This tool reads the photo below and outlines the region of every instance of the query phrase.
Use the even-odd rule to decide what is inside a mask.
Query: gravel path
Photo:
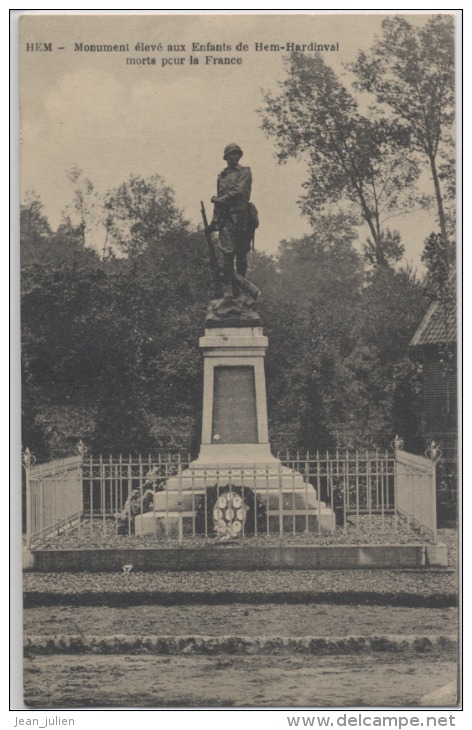
[[[319,571],[254,571],[229,573],[225,571],[158,573],[139,572],[127,574],[121,573],[27,574],[24,581],[25,598],[46,594],[59,595],[64,599],[85,596],[106,598],[106,596],[122,596],[124,602],[132,602],[131,596],[141,596],[144,602],[153,598],[162,603],[190,602],[203,603],[236,601],[243,602],[246,596],[251,603],[257,600],[268,600],[292,596],[292,602],[307,601],[336,602],[336,596],[343,602],[363,602],[376,595],[395,604],[407,595],[432,599],[442,596],[450,597],[457,595],[457,579],[455,574],[446,572],[395,571],[391,570]]]
[[[119,607],[78,606],[62,605],[24,609],[24,632],[28,635],[46,636],[61,635],[81,635],[85,637],[92,635],[122,634],[129,635],[193,634],[218,636],[229,634],[242,634],[255,637],[269,635],[290,636],[295,637],[308,635],[327,636],[370,635],[374,629],[376,634],[417,635],[433,634],[442,635],[457,635],[458,618],[456,608],[431,609],[384,606],[342,606],[333,604],[313,605],[268,604],[262,606],[241,603],[232,605],[204,606],[197,605],[169,607],[154,605]]]
[[[114,601],[142,602],[173,603],[244,602],[244,597],[250,597],[249,602],[277,600],[290,600],[294,602],[389,603],[393,605],[408,605],[408,596],[415,596],[418,600],[431,601],[431,605],[441,605],[441,597],[446,597],[442,605],[453,605],[458,592],[457,561],[457,539],[455,530],[445,529],[440,531],[439,539],[448,546],[449,569],[425,570],[385,570],[247,571],[162,572],[98,573],[24,573],[25,605],[42,605],[48,594],[53,602],[59,594],[63,600],[89,596],[91,602],[114,597]]]
[[[376,515],[351,515],[345,527],[338,526],[333,534],[329,533],[306,532],[296,533],[285,532],[282,544],[278,532],[256,536],[245,536],[244,541],[245,545],[255,547],[288,545],[346,545],[369,544],[422,544],[425,539],[389,515],[380,516]],[[80,531],[76,529],[51,538],[41,549],[63,549],[108,548],[126,549],[144,547],[178,547],[176,536],[170,536],[150,534],[140,535],[117,534],[118,524],[111,520],[103,521],[97,518],[92,525],[89,521],[81,525]],[[207,539],[202,535],[184,535],[184,547],[198,548],[215,542],[215,538],[210,535]]]

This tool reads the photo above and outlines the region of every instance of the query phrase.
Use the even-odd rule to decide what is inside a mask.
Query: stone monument
[[[268,344],[257,309],[256,301],[260,293],[257,287],[246,279],[247,258],[258,222],[256,209],[250,210],[251,170],[238,164],[243,153],[239,145],[230,144],[223,153],[228,167],[218,176],[217,195],[212,198],[215,208],[211,225],[203,218],[218,297],[210,301],[206,315],[204,336],[198,341],[203,352],[204,372],[201,444],[198,458],[185,470],[167,480],[165,490],[154,495],[153,512],[136,517],[135,532],[170,532],[194,525],[199,499],[216,486],[221,507],[214,506],[216,534],[231,534],[223,515],[231,513],[234,519],[228,521],[235,538],[244,520],[244,493],[251,492],[254,506],[257,498],[264,506],[267,531],[335,530],[335,514],[320,499],[314,487],[298,472],[285,466],[272,455],[269,441],[264,359]]]

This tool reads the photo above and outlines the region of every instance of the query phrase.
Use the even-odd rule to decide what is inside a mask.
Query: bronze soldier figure
[[[218,247],[222,260],[223,293],[225,298],[234,296],[233,283],[256,299],[260,293],[257,287],[245,278],[247,267],[247,255],[250,250],[257,221],[253,220],[257,212],[250,202],[252,179],[250,168],[239,165],[239,161],[244,152],[236,143],[226,145],[223,156],[228,166],[218,175],[217,186],[217,195],[210,198],[214,205],[214,214],[207,232],[218,231],[219,237]],[[236,258],[236,272],[234,268],[234,262]]]

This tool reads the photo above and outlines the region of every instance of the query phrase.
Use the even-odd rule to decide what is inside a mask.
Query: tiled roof
[[[456,326],[456,313],[454,305],[446,307],[437,301],[430,306],[412,339],[410,343],[411,346],[422,346],[432,344],[437,344],[447,342],[455,342],[457,338]]]

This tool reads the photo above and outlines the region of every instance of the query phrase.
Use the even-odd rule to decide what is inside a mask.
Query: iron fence
[[[67,529],[75,519],[78,529],[107,540],[111,536],[151,535],[183,545],[185,540],[244,540],[249,537],[284,536],[359,529],[374,519],[375,524],[397,530],[401,522],[422,533],[430,540],[436,541],[435,476],[436,453],[430,460],[402,452],[398,441],[393,452],[339,450],[323,453],[279,453],[272,462],[264,465],[204,465],[192,462],[189,454],[169,453],[143,457],[85,456],[84,450],[78,457],[28,469],[27,478],[27,505],[29,544],[38,544],[52,534]]]
[[[92,528],[105,527],[110,520],[114,523],[117,534],[124,531],[121,523],[125,518],[129,524],[127,532],[131,535],[134,518],[149,511],[150,495],[163,490],[167,480],[176,475],[181,465],[190,463],[190,455],[177,452],[165,452],[155,456],[119,457],[89,457],[84,459],[82,472],[83,478],[84,510],[84,520],[88,520]]]
[[[298,452],[294,455],[287,454],[280,457],[288,467],[303,474],[305,480],[313,484],[337,515],[338,523],[346,527],[349,516],[378,515],[382,518],[387,514],[395,514],[395,454],[389,452],[336,450],[335,452],[329,452],[303,455]]]
[[[79,455],[35,466],[34,457],[27,449],[23,457],[23,463],[25,468],[26,484],[26,544],[28,548],[41,544],[50,537],[68,529],[76,524],[80,531],[83,508],[82,456]]]
[[[84,484],[85,492],[84,517],[96,528],[101,525],[104,531],[113,523],[115,535],[152,532],[158,536],[173,537],[181,541],[186,537],[238,537],[297,534],[301,532],[318,533],[336,528],[345,530],[353,523],[358,529],[362,518],[376,518],[378,523],[397,527],[399,520],[408,521],[409,513],[397,511],[396,496],[399,476],[404,481],[411,476],[408,469],[403,469],[399,475],[396,454],[387,452],[361,452],[337,451],[333,453],[277,454],[281,466],[213,465],[193,467],[180,454],[143,458],[91,458],[84,463]],[[422,523],[420,513],[409,523],[416,528]],[[415,504],[420,507],[422,500],[418,497]]]
[[[418,530],[435,544],[437,540],[436,490],[436,462],[437,454],[434,449],[434,441],[429,459],[424,457],[407,453],[401,450],[396,451],[396,510],[398,515],[414,528]]]

